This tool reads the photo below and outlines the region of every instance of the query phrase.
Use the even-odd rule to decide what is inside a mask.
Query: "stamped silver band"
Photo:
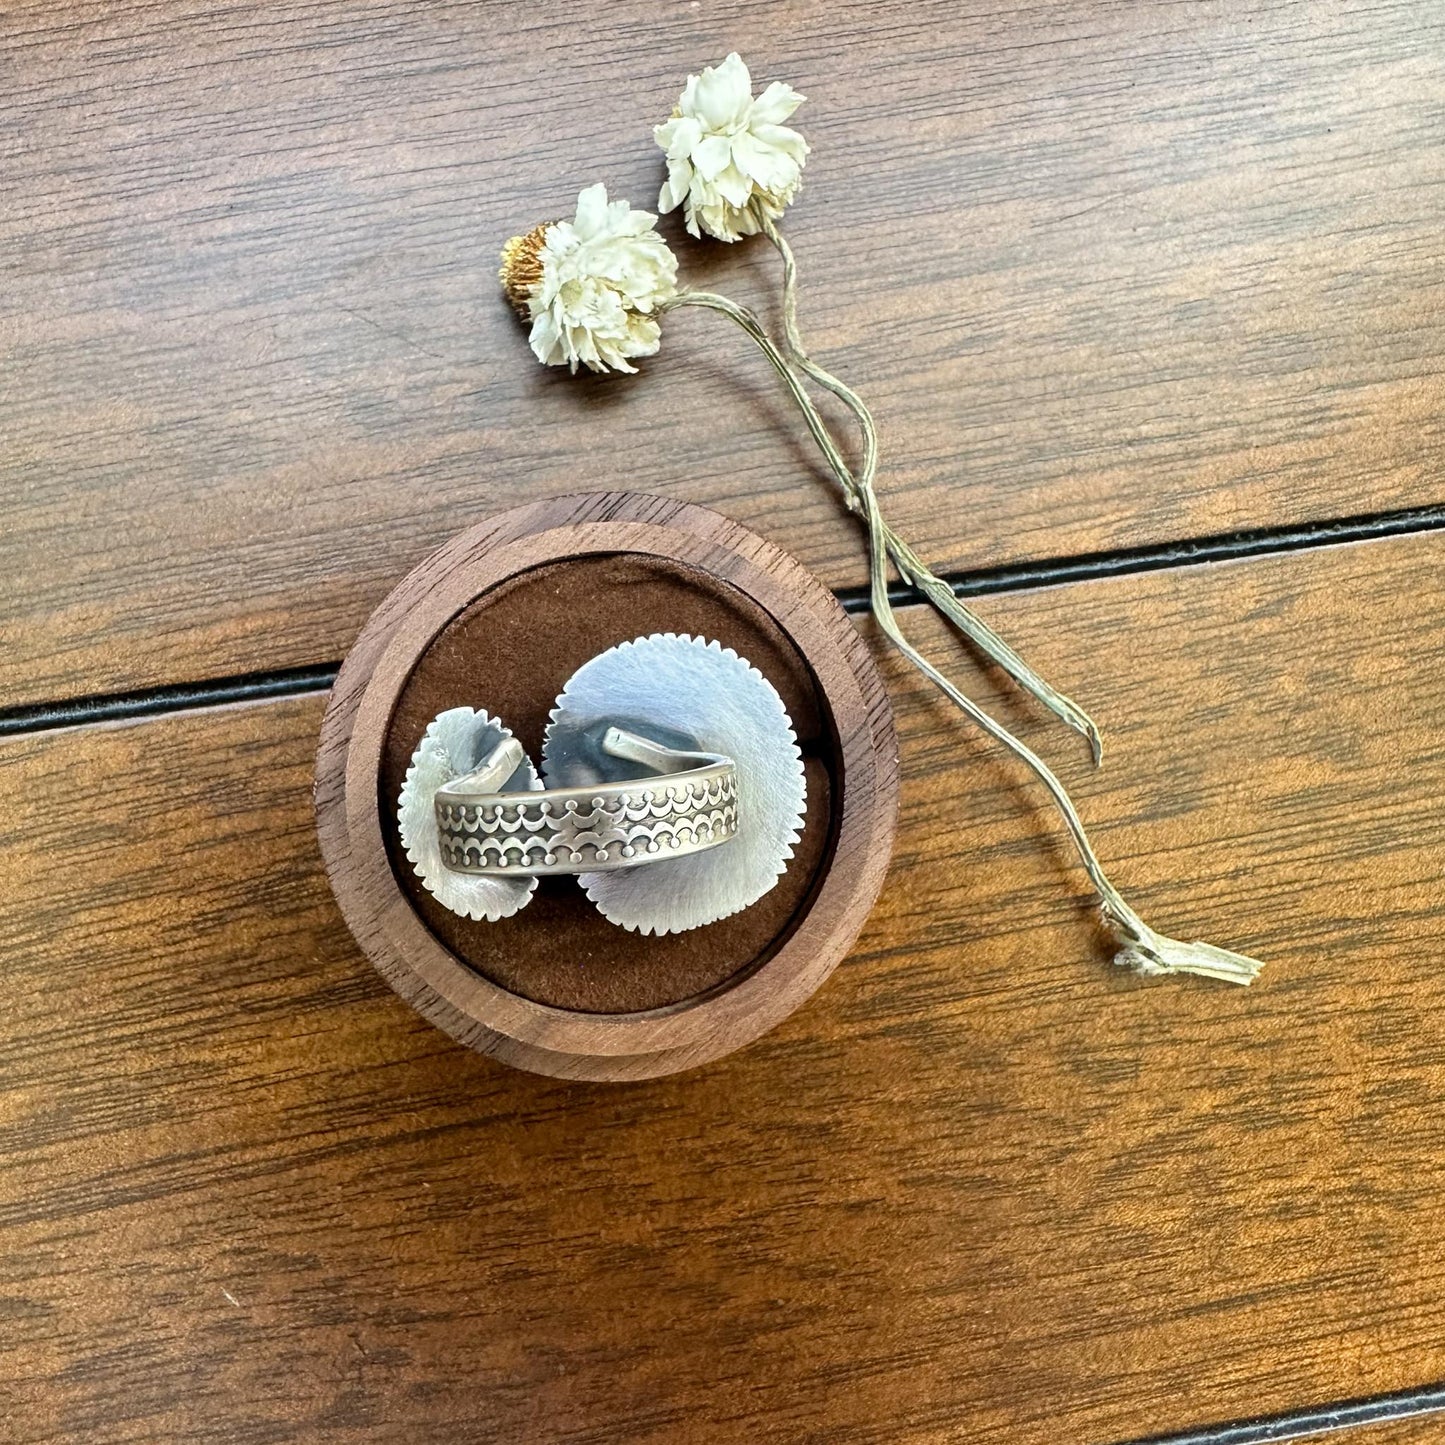
[[[588,873],[624,869],[704,851],[726,842],[737,833],[737,775],[734,760],[720,755],[668,748],[620,728],[608,727],[600,743],[609,756],[637,763],[659,775],[637,780],[526,792],[496,793],[521,763],[524,753],[515,738],[504,738],[476,771],[449,783],[434,794],[442,863],[456,872],[508,877]]]

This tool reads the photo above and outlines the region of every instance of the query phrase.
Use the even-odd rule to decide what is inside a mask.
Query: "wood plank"
[[[1071,586],[1000,601],[1008,626],[1097,712],[1112,750],[1104,770],[1090,774],[1072,738],[1027,727],[1063,766],[1117,881],[1158,923],[1259,952],[1270,966],[1255,989],[1139,981],[1109,968],[1038,795],[893,666],[906,772],[901,838],[889,886],[854,955],[810,1005],[754,1047],[706,1069],[639,1087],[578,1086],[513,1073],[456,1047],[385,992],[347,939],[320,875],[307,786],[322,700],[314,697],[6,740],[0,871],[0,1010],[4,1020],[0,1377],[23,1438],[421,1439],[945,1441],[998,1445],[1110,1440],[1402,1388],[1445,1377],[1445,1256],[1435,1218],[1445,1178],[1445,1051],[1432,1021],[1444,1003],[1445,853],[1443,538],[1423,537]]]
[[[637,485],[713,504],[791,547],[834,586],[862,581],[861,552],[764,367],[714,316],[673,317],[664,353],[639,381],[576,382],[538,370],[493,284],[496,248],[512,232],[561,211],[594,178],[648,204],[660,174],[647,126],[666,113],[685,72],[738,46],[764,78],[787,74],[810,96],[799,118],[816,146],[790,225],[804,269],[804,317],[817,350],[870,396],[884,432],[884,482],[896,520],[940,568],[968,567],[1442,501],[1445,165],[1437,100],[1445,84],[1445,15],[1429,0],[1360,5],[1233,0],[1155,8],[1098,0],[1015,7],[966,3],[655,6],[415,6],[398,0],[105,3],[11,4],[0,19],[0,240],[7,304],[0,318],[5,524],[0,530],[0,688],[10,704],[334,660],[387,588],[429,549],[499,506],[564,490]],[[764,300],[776,273],[757,247],[684,246],[686,275]]]

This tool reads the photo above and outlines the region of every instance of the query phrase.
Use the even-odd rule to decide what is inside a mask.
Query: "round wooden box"
[[[665,1074],[725,1055],[776,1025],[815,991],[850,948],[882,886],[892,847],[898,788],[896,740],[887,695],[866,647],[834,597],[791,557],[745,528],[707,509],[634,492],[559,497],[506,512],[456,537],[407,576],[371,616],[342,668],[323,722],[315,781],[318,828],[326,868],[347,924],[387,982],[422,1014],[461,1042],[515,1066],[559,1077],[617,1081]],[[659,938],[630,933],[604,920],[571,878],[543,879],[529,906],[499,923],[471,922],[444,910],[417,880],[396,836],[396,799],[413,751],[431,718],[448,707],[474,705],[502,719],[536,759],[551,705],[573,671],[606,647],[665,630],[716,639],[753,663],[778,688],[798,735],[807,773],[808,809],[799,845],[777,887],[741,913],[703,928]]]

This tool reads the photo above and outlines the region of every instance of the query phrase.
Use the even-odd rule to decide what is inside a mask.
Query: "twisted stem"
[[[1022,761],[1047,789],[1062,817],[1090,881],[1100,897],[1102,914],[1122,943],[1114,961],[1144,974],[1192,973],[1243,984],[1251,982],[1261,966],[1256,960],[1202,943],[1176,941],[1151,929],[1111,883],[1099,862],[1067,790],[1042,759],[939,672],[902,634],[888,594],[886,560],[890,554],[889,535],[872,487],[872,468],[876,466],[876,428],[865,428],[865,460],[861,475],[855,477],[793,366],[752,311],[715,292],[682,291],[662,308],[698,307],[719,312],[737,324],[758,347],[790,392],[828,465],[867,524],[870,548],[870,601],[878,623],[894,646],[973,722]],[[860,399],[856,407],[867,413]]]
[[[1003,638],[959,599],[948,584],[934,574],[884,520],[880,539],[870,540],[870,560],[875,569],[885,568],[890,557],[904,582],[919,591],[932,606],[1047,709],[1088,739],[1095,766],[1102,762],[1102,738],[1095,724],[1085,711],[1041,677]],[[879,507],[874,488],[878,451],[877,429],[868,407],[853,389],[812,360],[804,347],[797,321],[797,264],[790,246],[766,211],[755,207],[764,236],[777,248],[783,263],[783,312],[785,344],[792,364],[838,398],[854,415],[863,438],[863,460],[860,472],[843,486],[851,510],[863,511],[863,494],[872,492],[875,509]]]

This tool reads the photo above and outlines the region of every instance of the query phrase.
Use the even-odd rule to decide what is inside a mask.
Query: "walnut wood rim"
[[[782,549],[710,509],[637,492],[568,495],[511,509],[455,537],[408,574],[371,615],[340,670],[322,723],[315,788],[318,830],[325,867],[347,925],[387,983],[425,1017],[467,1046],[534,1073],[585,1079],[632,1079],[671,1073],[731,1053],[773,1027],[811,996],[847,953],[881,890],[891,853],[898,796],[897,744],[886,690],[865,644],[831,593]],[[482,977],[447,950],[416,914],[392,870],[382,833],[377,781],[384,738],[394,706],[417,658],[444,627],[479,596],[517,573],[568,557],[613,552],[647,554],[706,569],[752,598],[791,637],[815,673],[838,735],[844,780],[834,853],[809,906],[779,950],[756,969],[709,995],[660,1010],[613,1015],[573,1012],[524,999]]]

